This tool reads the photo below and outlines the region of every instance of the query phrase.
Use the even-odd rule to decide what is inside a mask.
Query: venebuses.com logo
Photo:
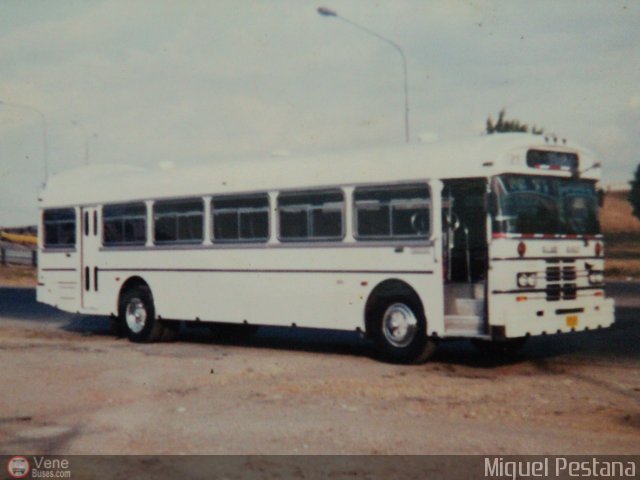
[[[7,470],[11,478],[19,479],[30,478],[71,478],[71,469],[69,459],[65,458],[41,456],[33,456],[30,461],[26,456],[14,456],[9,459],[7,466]]]
[[[21,479],[27,477],[30,471],[30,466],[29,462],[27,458],[22,456],[15,456],[9,459],[7,468],[9,475],[13,478]]]

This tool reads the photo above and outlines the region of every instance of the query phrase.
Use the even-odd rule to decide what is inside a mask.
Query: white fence
[[[34,249],[2,242],[0,245],[0,263],[3,265],[30,265],[35,267],[37,264],[37,251]]]

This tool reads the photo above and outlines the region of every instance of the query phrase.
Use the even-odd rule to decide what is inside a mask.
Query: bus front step
[[[465,298],[458,298],[455,300],[454,311],[450,314],[461,316],[482,316],[484,309],[484,300],[473,299]]]
[[[479,315],[445,315],[445,332],[446,336],[471,336],[480,335],[485,333],[485,322],[483,316]]]

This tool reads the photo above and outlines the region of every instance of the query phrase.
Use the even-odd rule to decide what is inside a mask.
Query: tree
[[[633,214],[640,220],[640,163],[635,172],[634,180],[630,182],[631,186],[631,189],[628,195],[628,200],[631,204],[633,209]]]
[[[505,120],[506,110],[502,109],[499,113],[498,120],[494,123],[490,115],[486,122],[486,134],[513,132],[529,132],[529,125],[521,123],[517,120]],[[541,128],[538,128],[534,125],[531,129],[531,133],[538,135],[541,135],[545,130]]]

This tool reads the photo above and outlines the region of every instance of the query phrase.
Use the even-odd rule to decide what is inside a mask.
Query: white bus
[[[614,320],[613,300],[604,297],[603,241],[599,229],[596,185],[601,167],[592,153],[578,146],[524,134],[498,134],[447,144],[425,144],[297,158],[262,159],[197,167],[150,170],[128,166],[87,166],[51,177],[40,199],[38,300],[69,312],[114,316],[132,341],[149,342],[171,337],[180,321],[245,326],[290,326],[359,331],[373,339],[384,357],[400,363],[426,360],[438,339],[468,337],[489,347],[514,348],[530,336],[610,327]]]

